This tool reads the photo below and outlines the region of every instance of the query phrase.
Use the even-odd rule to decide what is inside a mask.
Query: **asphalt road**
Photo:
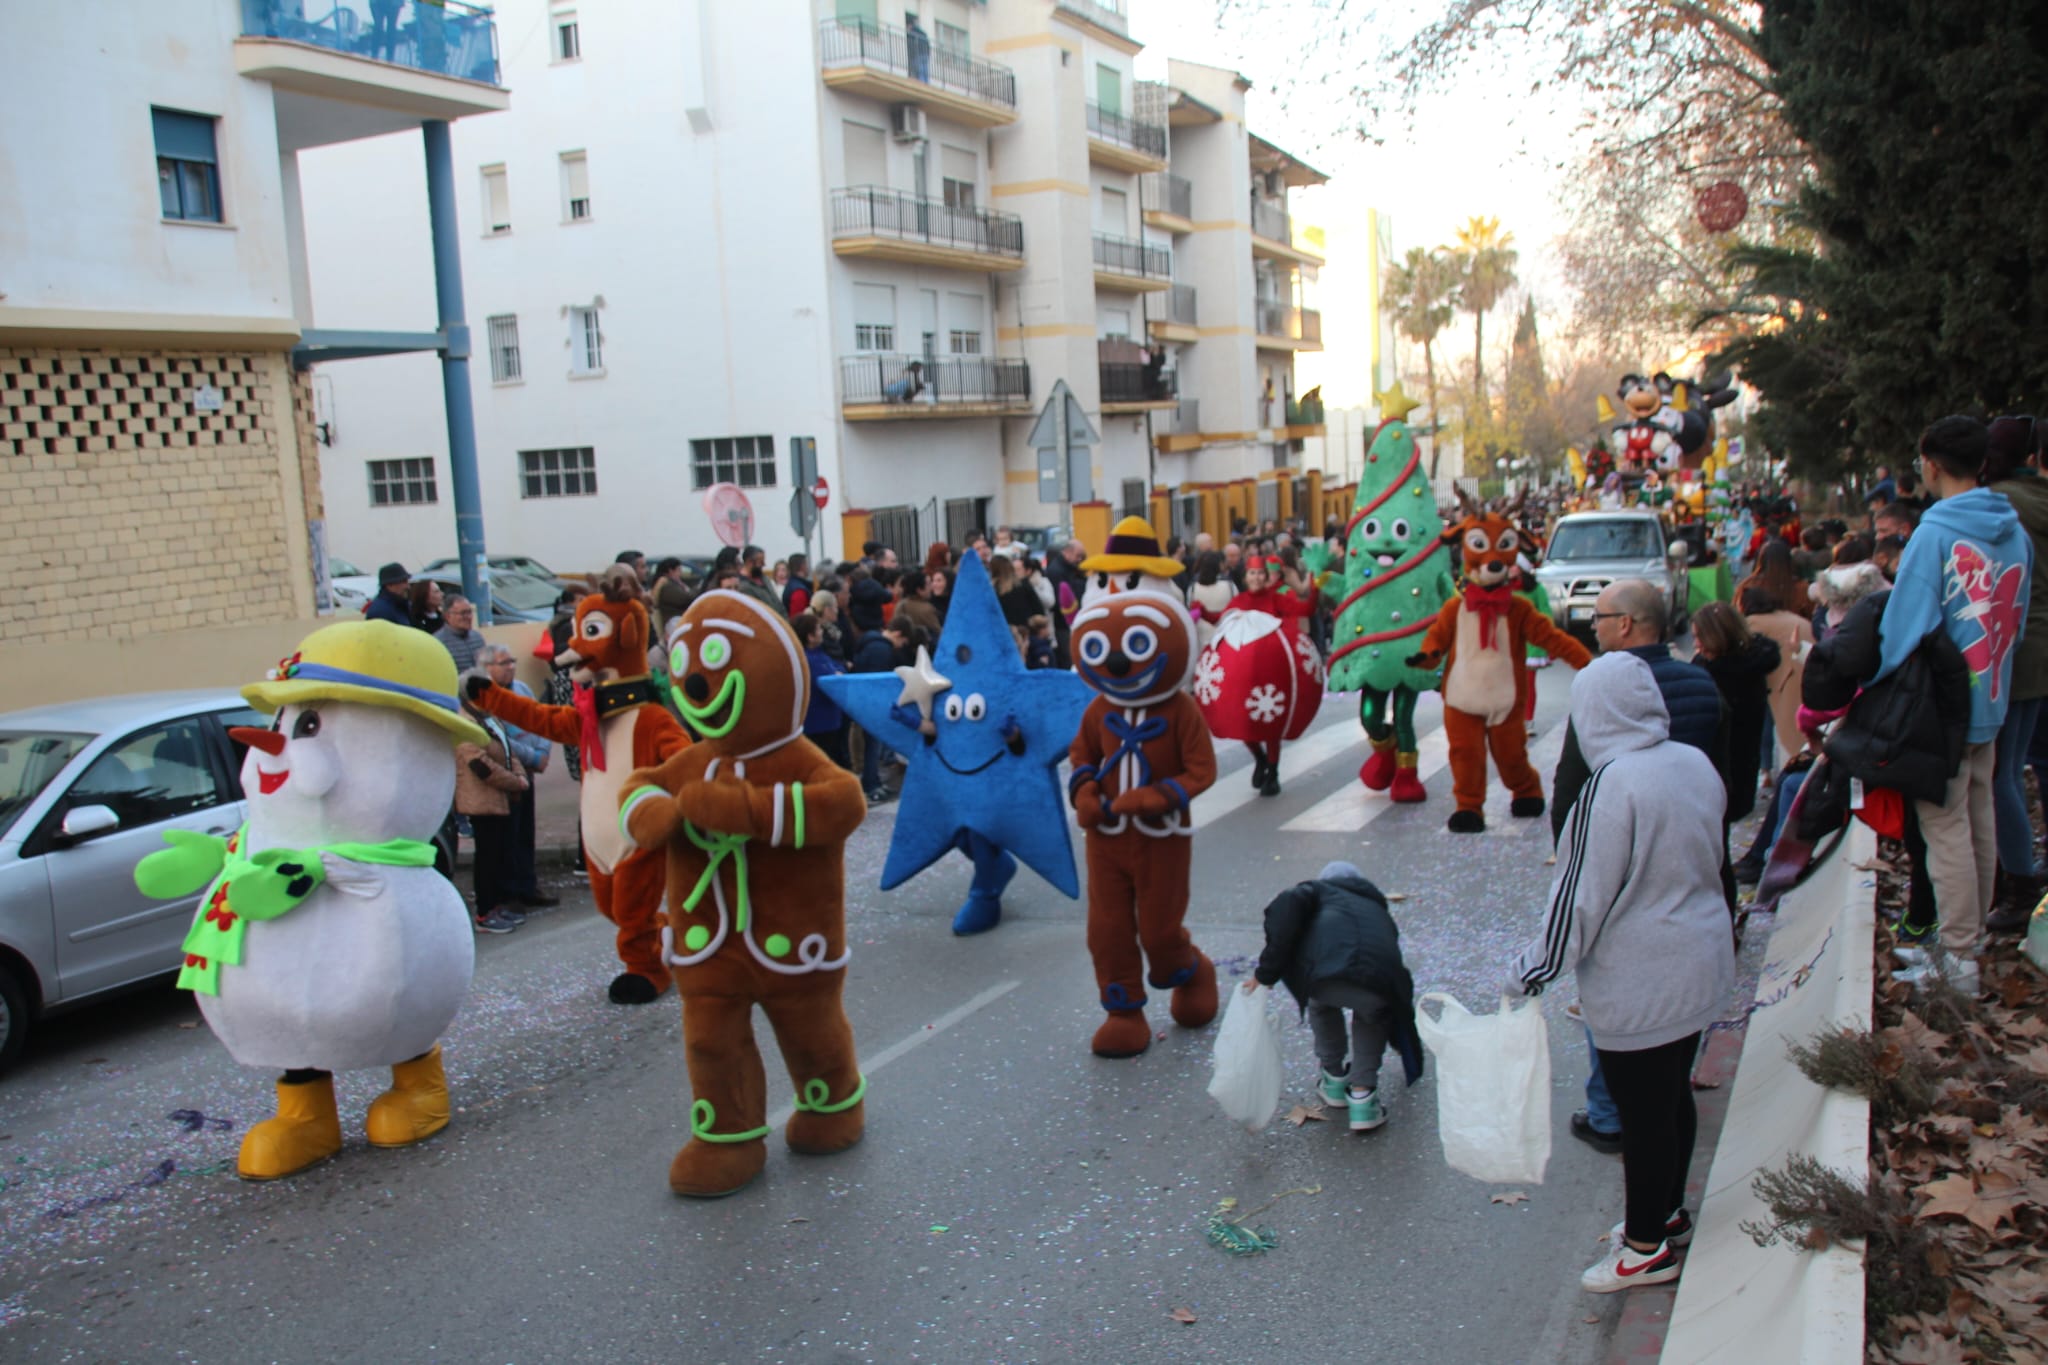
[[[1443,1164],[1431,1078],[1403,1091],[1397,1058],[1386,1059],[1387,1126],[1355,1137],[1337,1120],[1243,1132],[1205,1094],[1215,1028],[1186,1033],[1153,1010],[1162,1037],[1143,1058],[1111,1063],[1087,1052],[1098,1012],[1076,904],[1020,873],[1001,929],[967,941],[946,932],[968,877],[957,857],[887,897],[874,890],[893,817],[877,811],[850,846],[850,1010],[870,1081],[867,1140],[836,1158],[793,1157],[774,1137],[765,1176],[740,1196],[705,1204],[670,1196],[664,1172],[687,1133],[688,1093],[674,996],[640,1010],[606,1004],[610,937],[578,882],[559,876],[565,904],[509,936],[481,940],[474,994],[444,1044],[457,1113],[449,1130],[416,1150],[371,1150],[359,1119],[383,1073],[340,1077],[346,1151],[291,1181],[250,1186],[231,1174],[241,1129],[269,1114],[271,1077],[236,1067],[179,994],[157,989],[48,1024],[0,1093],[0,1357],[7,1360],[1012,1362],[1261,1360],[1550,1361],[1599,1359],[1620,1303],[1581,1295],[1575,1281],[1621,1210],[1620,1166],[1568,1138],[1586,1062],[1582,1035],[1561,1016],[1570,988],[1550,994],[1554,1149],[1546,1181],[1516,1205]],[[1243,749],[1226,745],[1224,777],[1199,809],[1191,927],[1230,981],[1250,969],[1265,900],[1334,857],[1349,857],[1391,893],[1416,982],[1489,1010],[1514,948],[1534,930],[1549,877],[1546,821],[1509,821],[1501,793],[1486,836],[1448,835],[1449,772],[1430,776],[1427,806],[1394,808],[1357,787],[1364,747],[1347,697],[1332,697],[1311,734],[1287,749],[1282,797],[1253,796]],[[1252,1220],[1279,1237],[1271,1253],[1232,1258],[1204,1242],[1205,1218],[1226,1197],[1245,1208],[1304,1187]],[[1570,674],[1540,674],[1538,767],[1552,767]],[[1306,1096],[1316,1063],[1290,1003],[1283,1018],[1290,1091]],[[1433,696],[1422,711],[1424,772],[1442,755]],[[765,1028],[773,1104],[788,1099]]]

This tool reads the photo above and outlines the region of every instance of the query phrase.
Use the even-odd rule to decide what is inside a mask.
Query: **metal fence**
[[[1167,294],[1165,320],[1173,323],[1194,326],[1197,322],[1196,291],[1193,285],[1173,284]]]
[[[279,0],[241,0],[243,36],[284,39],[419,70],[497,85],[499,81],[496,27],[490,9],[454,0],[400,0],[387,6],[368,0],[333,0],[310,6]],[[327,12],[315,21],[304,18],[306,11],[323,9]]]
[[[821,23],[821,63],[825,68],[859,66],[927,83],[938,88],[1012,109],[1017,105],[1015,74],[1006,66],[933,45],[926,34],[914,40],[901,28],[871,24],[858,18],[830,18]]]
[[[1166,158],[1167,134],[1165,126],[1143,122],[1128,116],[1103,110],[1097,103],[1089,102],[1086,106],[1087,132],[1096,138],[1150,156],[1162,159]]]
[[[1174,373],[1162,370],[1149,372],[1151,367],[1138,363],[1104,362],[1099,364],[1101,400],[1106,403],[1122,403],[1164,401],[1176,397],[1177,378]]]
[[[1186,178],[1167,172],[1146,173],[1141,180],[1141,201],[1146,211],[1166,213],[1185,219],[1192,219],[1192,185]]]
[[[1021,217],[1001,211],[951,207],[941,202],[879,187],[865,186],[831,190],[831,207],[834,237],[874,235],[933,244],[1009,258],[1023,257],[1023,227]]]
[[[1254,235],[1286,245],[1292,245],[1290,217],[1286,211],[1254,196],[1251,205],[1251,224]]]
[[[1261,301],[1257,305],[1257,330],[1259,335],[1317,344],[1321,343],[1320,313],[1316,310],[1295,308],[1286,304]]]
[[[1030,399],[1029,365],[1022,359],[946,355],[933,357],[896,353],[869,353],[844,357],[840,361],[843,404],[901,403],[905,405],[989,403],[1026,404]],[[911,366],[918,367],[913,381]]]
[[[1093,238],[1093,256],[1095,268],[1106,272],[1146,278],[1171,278],[1172,259],[1170,250],[1131,239],[1098,233]]]

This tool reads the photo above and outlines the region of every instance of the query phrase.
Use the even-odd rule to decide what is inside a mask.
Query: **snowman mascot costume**
[[[262,682],[241,689],[250,705],[276,714],[271,728],[230,730],[249,749],[240,773],[247,800],[247,822],[230,838],[174,830],[163,837],[171,847],[142,859],[134,878],[144,894],[170,900],[207,887],[188,937],[178,986],[194,991],[209,1026],[240,1064],[279,1070],[277,1115],[250,1127],[239,1151],[238,1174],[253,1181],[289,1176],[339,1152],[342,1144],[332,1071],[390,1066],[394,1082],[369,1108],[364,1128],[372,1146],[395,1147],[416,1143],[447,1126],[449,1101],[438,1042],[467,992],[474,965],[472,932],[460,893],[434,868],[433,835],[451,807],[455,783],[454,745],[487,737],[458,711],[454,662],[429,634],[383,621],[336,624],[314,632]]]

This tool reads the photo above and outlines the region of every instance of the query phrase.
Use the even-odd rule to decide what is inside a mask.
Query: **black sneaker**
[[[1745,856],[1734,864],[1734,879],[1739,886],[1754,886],[1759,883],[1764,870],[1763,860],[1759,859],[1753,860]]]
[[[896,799],[894,794],[882,786],[866,792],[866,798],[868,805],[872,807],[884,805]]]
[[[513,932],[515,926],[502,919],[496,910],[473,918],[473,928],[477,934],[501,934]]]
[[[498,917],[508,923],[515,928],[525,923],[527,918],[525,914],[512,908],[508,905],[497,907],[493,913]]]
[[[1623,1148],[1621,1132],[1617,1130],[1611,1132],[1594,1127],[1586,1110],[1573,1111],[1570,1120],[1571,1135],[1604,1154],[1620,1154]]]

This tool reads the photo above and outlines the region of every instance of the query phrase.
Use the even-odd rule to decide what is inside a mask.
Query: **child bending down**
[[[1423,1051],[1415,1023],[1412,978],[1402,959],[1397,928],[1382,893],[1350,862],[1334,861],[1324,867],[1316,880],[1300,883],[1277,896],[1264,911],[1266,943],[1254,973],[1241,989],[1284,982],[1307,1015],[1321,1069],[1319,1095],[1326,1105],[1346,1108],[1351,1131],[1374,1130],[1386,1122],[1378,1085],[1381,1056],[1390,1044],[1400,1056],[1407,1085],[1423,1075]]]

